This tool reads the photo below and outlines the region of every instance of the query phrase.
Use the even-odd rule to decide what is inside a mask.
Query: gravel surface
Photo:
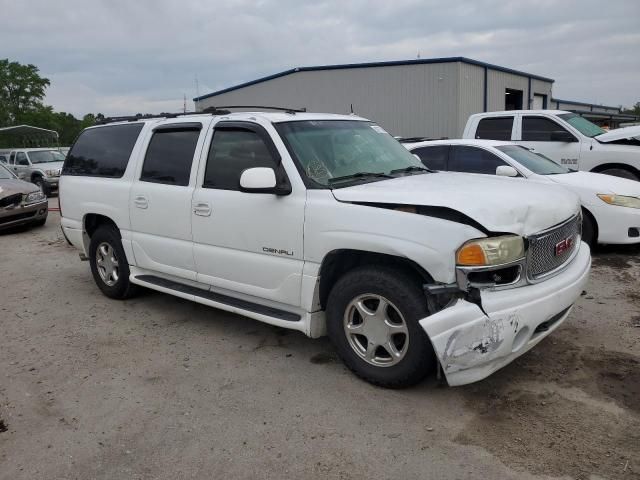
[[[545,478],[640,479],[640,248],[605,248],[595,252],[591,281],[566,323],[529,353],[485,381],[463,387],[442,387],[433,378],[410,390],[381,390],[357,379],[342,366],[327,339],[318,340],[152,291],[122,303],[105,298],[94,285],[88,266],[61,237],[58,213],[51,212],[46,227],[0,233],[0,479],[153,479],[220,478],[231,479],[290,478],[383,479],[444,478],[522,479]]]

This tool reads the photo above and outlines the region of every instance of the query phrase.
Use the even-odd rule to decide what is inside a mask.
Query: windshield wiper
[[[381,172],[358,172],[353,174],[327,179],[329,184],[337,182],[357,179],[364,178],[388,178],[390,179],[395,177]]]
[[[405,168],[395,169],[390,171],[390,174],[399,173],[406,173],[422,171],[432,173],[430,172],[434,172],[428,168],[420,166],[409,166]]]

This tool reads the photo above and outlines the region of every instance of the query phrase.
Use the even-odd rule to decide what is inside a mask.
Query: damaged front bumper
[[[481,308],[476,304],[460,299],[449,307],[418,322],[429,336],[448,383],[452,386],[467,384],[484,379],[530,349],[559,326],[567,317],[574,303],[581,293],[587,281],[591,263],[589,247],[583,242],[578,253],[571,263],[562,273],[540,283],[506,290],[481,290]]]

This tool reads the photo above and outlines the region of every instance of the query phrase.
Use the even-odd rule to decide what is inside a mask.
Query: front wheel
[[[590,214],[583,210],[582,231],[582,241],[586,242],[592,249],[597,242],[596,233],[596,227],[595,222],[593,218]]]
[[[329,336],[343,362],[357,375],[373,384],[390,388],[404,388],[420,382],[437,364],[429,338],[417,321],[429,315],[426,299],[418,279],[393,268],[381,267],[359,267],[347,273],[338,280],[330,292],[327,305],[327,328]]]
[[[48,197],[49,195],[49,190],[46,184],[41,176],[38,176],[34,177],[33,182],[40,190],[44,195]]]
[[[89,257],[92,274],[97,285],[106,296],[116,299],[125,299],[134,295],[138,287],[129,281],[130,270],[121,241],[119,232],[114,226],[102,225],[92,235],[89,248]]]

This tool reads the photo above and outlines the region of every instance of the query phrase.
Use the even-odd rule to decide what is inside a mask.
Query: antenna
[[[420,50],[418,50],[417,55],[417,57],[415,58],[420,59],[421,57]]]
[[[199,87],[199,83],[197,73],[195,76],[195,77],[196,97],[200,97]]]
[[[183,113],[186,113],[187,111],[186,97],[186,93],[184,93],[183,96]]]

